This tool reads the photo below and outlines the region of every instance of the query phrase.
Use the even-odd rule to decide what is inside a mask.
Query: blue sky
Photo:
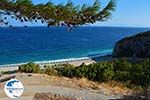
[[[150,27],[150,0],[116,0],[117,5],[115,13],[114,11],[111,19],[110,19],[106,22],[98,22],[95,24],[93,25],[98,26],[116,26],[133,27]],[[69,0],[32,0],[35,4],[40,3],[45,3],[49,1],[51,1],[57,4],[60,3],[65,3]],[[96,0],[71,0],[75,3],[73,4],[80,4],[82,5],[84,3],[90,4]],[[102,2],[102,7],[103,7],[110,1],[108,0],[100,0],[101,4]],[[37,24],[40,25],[40,24],[41,23]],[[17,24],[19,25],[18,22]]]

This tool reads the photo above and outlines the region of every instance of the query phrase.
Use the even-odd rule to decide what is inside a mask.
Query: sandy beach
[[[73,60],[69,59],[71,60],[63,60],[59,61],[61,60],[57,61],[57,60],[53,62],[54,61],[48,61],[38,62],[34,62],[40,65],[42,68],[44,65],[48,65],[61,64],[71,64],[77,66],[81,65],[83,63],[87,64],[87,65],[92,63],[104,61],[109,61],[113,59],[111,55],[106,55],[108,56],[100,56],[90,57],[78,59]],[[4,65],[0,65],[0,72],[5,71],[11,71],[16,70],[19,68],[17,67],[23,64],[27,64],[25,63],[21,63],[19,64],[14,64]]]

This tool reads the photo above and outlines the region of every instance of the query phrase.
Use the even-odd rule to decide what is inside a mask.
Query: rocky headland
[[[140,58],[150,58],[150,31],[148,31],[146,32],[140,33],[136,35],[129,37],[124,38],[116,43],[113,53],[113,57],[119,58],[124,57]]]

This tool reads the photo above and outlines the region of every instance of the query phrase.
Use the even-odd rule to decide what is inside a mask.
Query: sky
[[[111,17],[111,19],[110,19],[106,22],[98,22],[93,25],[96,26],[113,26],[130,27],[150,27],[150,0],[116,0],[116,6],[117,4],[115,12],[114,11]],[[41,3],[45,3],[49,1],[51,1],[55,3],[56,4],[61,3],[65,3],[69,0],[31,0],[36,4]],[[95,0],[72,0],[76,6],[77,5],[79,4],[82,5],[84,3],[88,4],[92,4]],[[102,7],[106,6],[107,4],[110,0],[100,0]],[[41,25],[41,23],[38,23],[38,25]],[[32,23],[31,25],[36,25]],[[20,24],[18,23],[17,23],[18,25]]]

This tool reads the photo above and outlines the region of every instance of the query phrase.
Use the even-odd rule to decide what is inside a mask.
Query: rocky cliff
[[[150,31],[147,32],[141,33],[140,33],[134,36],[128,37],[121,40],[116,43],[113,53],[113,57],[132,57],[145,58],[149,58],[150,56]]]

